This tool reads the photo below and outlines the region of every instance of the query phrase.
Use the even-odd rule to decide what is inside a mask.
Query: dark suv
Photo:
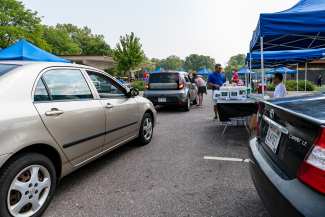
[[[191,103],[196,104],[198,103],[198,90],[197,86],[193,82],[187,72],[175,71],[161,71],[159,72],[154,72],[150,73],[149,77],[146,84],[146,89],[143,96],[151,101],[155,105],[175,105],[182,106],[185,111],[189,111]]]

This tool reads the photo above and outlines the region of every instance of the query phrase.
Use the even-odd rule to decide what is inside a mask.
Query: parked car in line
[[[191,103],[196,104],[198,103],[198,89],[194,82],[192,81],[187,72],[177,71],[162,71],[158,72],[151,72],[147,80],[146,89],[143,96],[151,101],[155,105],[175,105],[183,107],[184,111],[189,111],[190,109]]]
[[[260,102],[258,107],[257,134],[251,138],[249,145],[250,171],[253,181],[258,193],[270,215],[275,217],[294,216],[319,216],[325,216],[325,117],[324,113],[325,103],[325,91],[302,96],[278,99],[274,99]]]
[[[122,145],[136,138],[139,145],[147,145],[151,140],[156,119],[156,112],[152,103],[143,97],[137,96],[136,91],[128,89],[117,80],[103,71],[88,66],[64,63],[9,61],[2,61],[0,65],[0,167],[0,217],[25,216],[41,216],[51,201],[56,185],[61,178]],[[106,88],[109,83],[110,89]]]

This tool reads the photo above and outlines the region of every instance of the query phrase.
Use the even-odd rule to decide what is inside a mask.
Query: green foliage
[[[131,35],[121,36],[120,39],[120,43],[117,44],[115,50],[113,50],[113,56],[117,64],[115,65],[116,69],[123,72],[127,72],[131,70],[131,69],[134,70],[135,68],[140,66],[140,63],[144,61],[144,53],[141,49],[142,45],[139,42],[140,38],[136,37],[132,31]]]
[[[37,13],[25,8],[22,2],[14,0],[0,0],[0,50],[10,46],[22,39],[24,39],[29,42],[37,46],[46,51],[51,52],[51,48],[42,37],[43,26],[41,24],[41,18],[37,17]]]
[[[325,89],[325,87],[315,87],[315,91],[321,91]]]
[[[79,48],[78,44],[74,42],[72,38],[70,38],[70,37],[66,31],[59,29],[57,29],[51,26],[44,26],[43,33],[43,37],[51,47],[53,55],[79,55],[81,51],[81,48]]]
[[[227,67],[224,68],[225,74],[229,81],[231,81],[233,75],[232,74],[232,69],[235,68],[239,71],[240,70],[245,67],[245,54],[239,54],[231,57],[230,58],[227,63]]]
[[[198,72],[205,68],[210,71],[214,71],[215,65],[216,64],[215,59],[214,59],[209,56],[200,55],[196,54],[192,54],[189,56],[185,57],[184,68],[187,71],[192,70]]]
[[[155,64],[155,69],[161,67],[166,70],[178,70],[178,69],[183,67],[184,63],[184,60],[181,60],[180,57],[179,57],[175,55],[171,55],[165,59],[160,60],[156,58],[152,58],[150,61]]]
[[[99,35],[93,34],[91,33],[91,29],[86,26],[86,27],[82,28],[78,28],[78,27],[71,24],[57,24],[55,28],[57,30],[61,30],[67,33],[74,43],[78,45],[78,46],[81,50],[79,55],[105,55],[109,56],[113,54],[112,53],[110,46],[105,42],[104,37],[103,35]]]
[[[131,82],[131,83],[134,89],[135,88],[136,88],[140,91],[144,91],[145,89],[146,82],[144,81],[133,81],[135,82]]]
[[[105,69],[105,72],[111,75],[112,76],[123,76],[123,74],[115,68],[111,68],[109,69]]]
[[[283,82],[285,84],[287,91],[296,91],[297,89],[297,84],[296,80],[288,80]],[[307,81],[306,84],[306,90],[309,91],[313,91],[315,90],[315,86],[313,82],[309,81]],[[305,91],[305,80],[299,80],[298,83],[298,91]],[[275,91],[275,89],[276,85],[272,83],[272,84],[267,85],[267,90],[270,91]]]

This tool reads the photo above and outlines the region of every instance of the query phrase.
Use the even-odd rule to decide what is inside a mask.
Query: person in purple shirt
[[[226,81],[226,79],[223,73],[221,73],[222,68],[221,65],[222,64],[216,64],[215,67],[215,71],[211,74],[209,76],[207,81],[207,85],[211,86],[212,88],[212,100],[213,100],[215,116],[213,120],[218,120],[217,99],[213,99],[214,91],[219,89]]]

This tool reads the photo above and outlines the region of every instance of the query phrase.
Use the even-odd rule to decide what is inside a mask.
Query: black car
[[[278,99],[273,99],[266,101],[259,102],[257,120],[257,134],[250,139],[249,148],[249,155],[250,161],[249,165],[250,171],[253,181],[258,193],[270,215],[278,217],[287,216],[293,217],[300,216],[312,216],[316,217],[325,216],[325,91],[297,97]]]

